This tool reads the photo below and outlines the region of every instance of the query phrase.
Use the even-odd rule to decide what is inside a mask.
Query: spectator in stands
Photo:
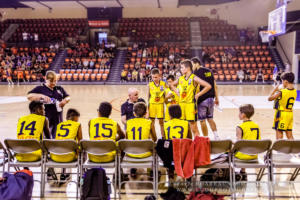
[[[127,78],[128,81],[131,81],[132,79],[132,75],[131,71],[128,71]]]
[[[243,80],[247,81],[250,81],[251,79],[251,73],[250,69],[247,69],[244,74],[245,74],[245,79]]]
[[[240,68],[239,69],[237,73],[238,78],[241,83],[242,83],[245,77],[244,71]]]
[[[84,68],[88,68],[89,64],[88,58],[87,60],[86,58],[83,62],[83,64]]]
[[[258,79],[261,78],[264,84],[264,75],[262,69],[259,69],[257,74],[256,77],[256,82],[258,82]]]
[[[222,63],[227,63],[227,57],[225,53],[224,52],[221,58],[222,58]]]
[[[132,72],[132,81],[137,82],[138,78],[138,72],[135,68]]]
[[[121,81],[127,81],[127,75],[128,71],[124,69],[123,69],[121,73]]]

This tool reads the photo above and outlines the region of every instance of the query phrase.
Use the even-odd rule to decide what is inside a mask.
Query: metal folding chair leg
[[[294,181],[297,177],[300,170],[300,168],[296,168],[293,173],[290,179],[290,181]]]
[[[257,177],[256,181],[261,181],[262,178],[264,174],[265,168],[260,168],[258,175],[257,173]]]

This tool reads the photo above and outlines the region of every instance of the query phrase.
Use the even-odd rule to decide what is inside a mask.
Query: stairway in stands
[[[115,59],[111,68],[109,76],[107,82],[112,83],[120,83],[121,75],[122,70],[125,62],[127,51],[127,49],[118,49],[117,52]]]
[[[191,41],[191,45],[194,47],[200,46],[201,44],[201,38],[200,25],[199,21],[191,21],[190,23],[190,27]]]
[[[277,47],[270,47],[270,50],[271,56],[277,67],[280,67],[278,68],[284,70],[285,68],[284,64],[279,53],[276,48]]]
[[[52,63],[50,67],[50,70],[52,70],[56,72],[57,73],[59,73],[59,71],[63,65],[66,57],[67,55],[67,51],[65,50],[61,50],[57,55]]]
[[[4,41],[8,41],[9,39],[15,32],[18,28],[20,26],[17,24],[10,24],[9,26],[3,34],[2,33],[1,39]]]

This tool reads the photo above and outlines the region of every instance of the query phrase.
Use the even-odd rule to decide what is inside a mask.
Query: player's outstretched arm
[[[79,142],[83,139],[82,134],[82,128],[81,123],[78,129],[77,136],[78,142]]]
[[[194,80],[198,85],[200,85],[204,87],[200,92],[198,92],[195,96],[196,101],[200,96],[201,96],[209,91],[212,87],[209,83],[201,79],[196,76],[195,75]]]
[[[268,99],[268,101],[272,101],[280,97],[281,97],[281,92],[279,90],[279,85],[277,85],[273,90],[269,96]]]
[[[119,125],[118,123],[117,126],[117,131],[118,135],[116,139],[116,141],[121,140],[119,139],[124,139],[125,137],[125,135],[123,131]]]
[[[215,97],[215,103],[218,107],[219,104],[219,100],[218,89],[216,82],[217,81],[214,81],[214,85]]]
[[[237,140],[241,140],[242,138],[242,129],[240,127],[236,127],[236,134]]]
[[[177,81],[176,79],[173,83],[173,85],[170,85],[170,89],[176,93],[178,97],[179,96],[180,96],[179,92],[177,88],[177,86],[179,82],[178,78]]]

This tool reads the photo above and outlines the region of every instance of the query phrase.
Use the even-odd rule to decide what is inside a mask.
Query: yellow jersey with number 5
[[[278,105],[278,110],[282,111],[291,112],[292,112],[294,103],[295,102],[297,97],[297,93],[296,89],[289,89],[285,88],[280,90],[281,94],[281,98],[278,101],[279,107]]]

